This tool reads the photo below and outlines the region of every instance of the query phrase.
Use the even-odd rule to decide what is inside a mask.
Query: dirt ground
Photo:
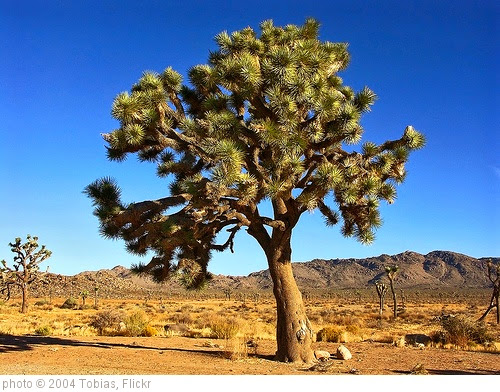
[[[31,375],[51,375],[70,374],[109,375],[142,374],[171,375],[311,375],[327,374],[396,375],[411,374],[417,365],[422,365],[427,374],[450,375],[500,375],[500,353],[430,348],[396,347],[388,343],[365,342],[345,344],[354,357],[347,361],[335,359],[314,366],[280,363],[271,360],[275,349],[275,342],[271,340],[259,340],[257,348],[249,348],[245,358],[239,359],[228,359],[224,340],[178,337],[53,337],[0,335],[0,374]],[[314,348],[335,353],[339,343],[315,342]]]

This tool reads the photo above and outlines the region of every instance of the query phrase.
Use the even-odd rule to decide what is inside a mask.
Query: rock
[[[315,352],[314,350],[314,355],[317,360],[322,361],[326,361],[330,358],[330,354],[328,351],[316,350]]]
[[[344,360],[348,360],[352,358],[352,354],[350,352],[344,345],[340,345],[337,350],[336,355],[338,359]]]

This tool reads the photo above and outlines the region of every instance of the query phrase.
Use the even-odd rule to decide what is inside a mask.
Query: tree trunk
[[[488,315],[491,310],[496,307],[497,312],[496,313],[496,318],[497,324],[500,324],[500,311],[499,302],[500,290],[495,287],[488,307],[481,317],[477,320],[479,321],[483,321]]]
[[[393,279],[390,279],[390,285],[393,298],[393,316],[395,320],[397,317],[397,298],[394,290],[393,283]]]
[[[26,284],[22,284],[21,286],[22,292],[22,302],[21,313],[27,313],[28,309],[28,289]]]
[[[500,292],[500,288],[497,287],[497,288],[494,293],[496,310],[496,320],[497,324],[500,324],[500,306],[499,302]]]
[[[306,314],[302,296],[298,288],[292,271],[290,237],[284,241],[280,241],[277,245],[273,240],[270,249],[266,250],[270,272],[273,283],[273,292],[276,300],[277,308],[277,327],[276,331],[277,345],[276,360],[284,362],[304,362],[308,363],[314,361],[314,354],[311,345],[313,337],[313,332],[309,321]]]

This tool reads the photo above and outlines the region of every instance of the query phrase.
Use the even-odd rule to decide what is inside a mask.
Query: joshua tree
[[[96,283],[96,285],[94,287],[94,308],[98,309],[98,294],[99,288]]]
[[[388,277],[390,282],[390,286],[393,298],[393,314],[394,318],[397,318],[397,299],[396,294],[394,288],[394,280],[397,273],[399,269],[399,266],[395,265],[393,266],[389,266],[385,267],[385,271]]]
[[[88,290],[84,290],[79,293],[82,299],[82,307],[83,309],[86,305],[86,299],[89,295],[89,294]]]
[[[39,250],[38,237],[32,237],[27,234],[27,241],[23,244],[21,238],[16,238],[14,243],[9,243],[12,252],[15,253],[13,267],[9,267],[4,259],[1,261],[2,267],[0,267],[2,291],[10,299],[11,287],[16,286],[21,290],[22,298],[21,312],[25,314],[28,310],[28,287],[43,274],[39,271],[39,264],[51,256],[52,252],[46,249],[44,244]]]
[[[108,158],[121,162],[129,153],[137,153],[140,160],[157,162],[157,175],[171,178],[170,195],[160,199],[127,204],[121,201],[119,188],[111,178],[100,179],[86,187],[85,192],[93,201],[103,237],[125,239],[128,250],[139,255],[152,251],[156,254],[149,263],[135,266],[135,272],[151,274],[160,282],[177,272],[188,289],[202,287],[210,277],[207,267],[213,251],[233,250],[235,235],[243,228],[260,244],[267,258],[277,305],[277,361],[310,361],[314,358],[311,346],[313,334],[300,293],[292,272],[291,234],[303,213],[319,209],[329,227],[343,221],[342,233],[369,244],[374,238],[374,231],[381,223],[378,209],[380,200],[392,203],[396,195],[395,185],[405,179],[405,164],[411,151],[424,145],[424,137],[409,125],[400,139],[377,144],[368,142],[357,152],[343,146],[360,142],[363,131],[360,121],[361,115],[369,110],[377,96],[367,87],[356,93],[337,75],[350,63],[346,44],[318,41],[318,22],[309,18],[303,26],[275,27],[272,21],[262,22],[260,35],[249,27],[231,34],[224,32],[214,37],[219,49],[210,53],[208,64],[194,66],[188,71],[190,85],[183,84],[181,75],[169,67],[162,73],[146,72],[130,91],[117,95],[112,107],[112,114],[119,122],[119,128],[102,136],[107,143]],[[268,216],[262,215],[262,203],[270,204],[273,212]],[[219,233],[228,233],[224,243],[215,243]]]
[[[227,300],[231,300],[231,298],[232,292],[233,292],[231,288],[224,288],[223,291],[225,295],[225,299]]]
[[[500,289],[500,264],[494,265],[491,260],[487,262],[488,275],[488,279],[492,282],[493,286],[493,291],[489,306],[488,307],[484,314],[480,317],[478,321],[483,321],[487,316],[492,309],[496,307],[497,312],[496,313],[496,320],[497,324],[500,324],[500,309],[499,305]]]
[[[376,282],[375,283],[376,289],[379,299],[379,315],[381,319],[382,317],[384,306],[384,299],[388,289],[386,285],[387,284],[385,284],[378,281]]]

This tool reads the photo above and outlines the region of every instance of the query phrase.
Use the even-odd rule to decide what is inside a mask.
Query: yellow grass
[[[176,334],[193,337],[222,338],[226,347],[232,347],[229,351],[232,357],[244,357],[246,353],[246,344],[247,340],[275,339],[275,305],[272,298],[263,298],[259,302],[235,300],[179,298],[164,300],[100,300],[97,310],[89,305],[83,309],[62,309],[65,298],[55,298],[50,305],[36,299],[31,299],[28,314],[21,314],[19,300],[12,300],[6,303],[0,303],[0,334],[22,335],[27,334],[47,334],[53,336],[88,336],[97,335],[98,331],[90,325],[98,313],[106,310],[119,312],[123,320],[138,312],[142,312],[147,322],[144,334],[148,336],[162,336],[167,338]],[[381,320],[378,315],[378,304],[373,300],[346,301],[341,298],[319,298],[306,300],[307,313],[316,332],[326,327],[335,327],[339,332],[339,342],[355,342],[368,340],[399,345],[406,334],[431,334],[441,328],[435,319],[441,312],[456,314],[464,314],[478,319],[485,305],[464,300],[446,303],[418,301],[406,304],[406,309],[397,319],[393,321],[390,301],[387,305]],[[499,351],[499,330],[492,313],[488,318],[489,328],[497,339],[487,349]],[[231,332],[226,335],[220,331],[231,327]],[[484,347],[473,346],[469,349],[485,349]],[[173,328],[165,329],[166,324]]]

